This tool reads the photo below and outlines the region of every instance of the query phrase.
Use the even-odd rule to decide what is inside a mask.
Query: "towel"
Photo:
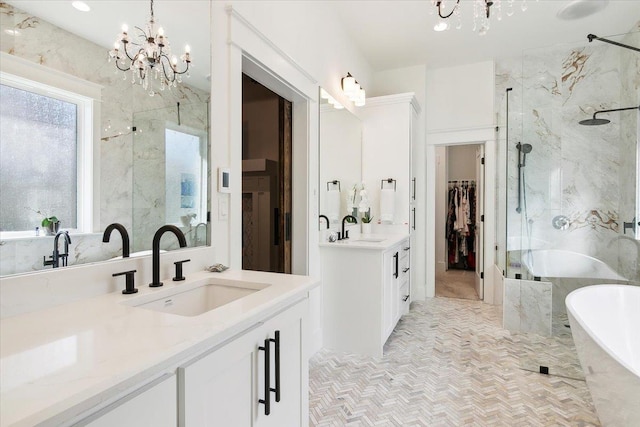
[[[330,222],[335,222],[339,221],[341,196],[340,195],[340,191],[337,189],[332,189],[327,191],[326,204],[326,216],[328,217]]]
[[[380,217],[381,221],[388,222],[393,222],[394,217],[395,203],[395,189],[381,189],[380,194]]]

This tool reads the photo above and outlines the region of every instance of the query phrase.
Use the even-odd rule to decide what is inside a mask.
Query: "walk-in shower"
[[[607,119],[597,118],[596,117],[597,114],[615,112],[633,110],[635,109],[640,110],[640,106],[636,107],[631,107],[615,109],[603,110],[596,111],[593,115],[592,119],[587,119],[579,121],[579,124],[584,125],[590,126],[597,125],[602,125],[610,123],[611,121]]]

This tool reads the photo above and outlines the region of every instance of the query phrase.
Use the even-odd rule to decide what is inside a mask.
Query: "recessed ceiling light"
[[[440,32],[443,31],[447,30],[449,27],[448,23],[444,21],[441,21],[434,26],[434,31]]]
[[[564,20],[574,20],[583,18],[599,12],[605,8],[608,4],[608,0],[574,0],[561,9],[557,13],[557,18]]]
[[[72,4],[73,7],[78,10],[83,12],[87,12],[91,10],[90,9],[89,5],[82,1],[73,1]]]

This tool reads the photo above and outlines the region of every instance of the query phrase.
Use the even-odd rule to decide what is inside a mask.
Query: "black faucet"
[[[71,244],[71,240],[68,231],[59,231],[56,235],[54,239],[54,247],[51,259],[47,261],[45,257],[43,264],[45,266],[52,265],[52,268],[57,268],[61,266],[68,266],[69,245]],[[60,254],[58,247],[58,243],[60,235],[64,235],[64,252]]]
[[[357,219],[354,216],[350,215],[346,215],[342,220],[342,233],[343,234],[339,235],[338,240],[348,239],[349,238],[348,233],[348,231],[345,232],[345,223],[348,219],[352,219],[353,223],[357,223]]]
[[[110,240],[110,236],[113,230],[118,230],[121,235],[122,241],[122,255],[124,259],[130,256],[130,249],[129,236],[127,231],[125,227],[118,223],[113,223],[106,227],[103,236],[103,242],[107,244]]]
[[[152,283],[149,284],[150,287],[160,287],[164,284],[159,280],[160,272],[160,239],[165,232],[172,232],[178,239],[180,247],[182,248],[187,246],[185,236],[179,228],[173,225],[164,225],[157,230],[154,236],[152,246]]]
[[[319,215],[319,219],[324,219],[326,222],[326,229],[329,229],[330,227],[330,223],[328,217],[325,215]]]

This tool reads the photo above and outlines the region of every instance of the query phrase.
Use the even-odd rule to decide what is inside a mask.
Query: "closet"
[[[447,263],[448,269],[452,269],[475,270],[476,264],[475,244],[476,234],[476,184],[475,180],[448,181],[447,214],[446,230],[447,252]]]

